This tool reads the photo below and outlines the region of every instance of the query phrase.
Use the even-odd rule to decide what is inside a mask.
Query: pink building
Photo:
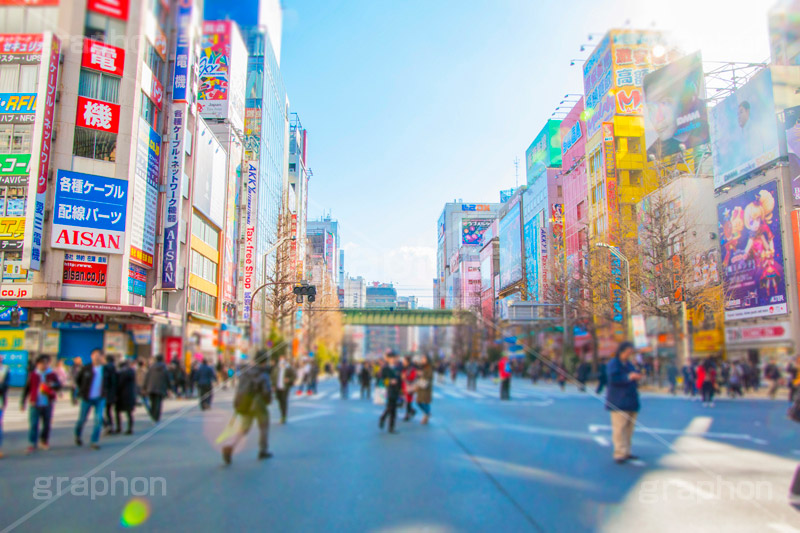
[[[570,264],[575,265],[579,257],[578,252],[586,247],[588,236],[588,189],[585,159],[586,129],[586,124],[582,117],[584,109],[584,100],[582,96],[561,123],[562,155],[562,166],[560,178],[563,184],[566,253]]]

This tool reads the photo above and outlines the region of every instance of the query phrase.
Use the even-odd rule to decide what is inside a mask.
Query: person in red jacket
[[[500,381],[500,400],[510,400],[511,363],[510,358],[504,354],[498,362],[498,374]]]
[[[403,420],[408,421],[415,416],[416,412],[412,405],[414,394],[414,386],[417,376],[417,370],[408,357],[403,357],[402,362],[403,367],[402,374],[402,392],[405,398],[407,410]]]
[[[696,382],[696,387],[701,391],[703,404],[706,407],[714,407],[713,399],[716,383],[716,370],[711,360],[707,359],[702,364],[698,366]]]
[[[58,376],[50,367],[50,356],[41,354],[36,360],[35,368],[29,373],[21,399],[21,411],[25,410],[26,404],[29,400],[29,446],[27,450],[28,455],[36,450],[38,445],[44,450],[49,449],[49,437],[51,428],[53,408],[57,393],[61,386]],[[39,445],[39,428],[40,420],[42,425],[41,436],[41,442]]]

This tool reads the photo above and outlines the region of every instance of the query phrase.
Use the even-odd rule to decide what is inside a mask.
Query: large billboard
[[[611,32],[614,72],[614,82],[616,102],[616,113],[622,115],[642,115],[644,111],[644,99],[642,87],[645,76],[653,69],[665,64],[673,52],[668,52],[662,42],[661,33],[654,31],[630,30],[616,30]],[[661,53],[655,53],[657,49]]]
[[[238,28],[232,21],[205,21],[203,25],[203,34],[199,64],[199,79],[198,102],[201,115],[206,118],[229,119],[235,127],[241,129],[244,123],[245,90],[247,71],[247,51]]]
[[[492,219],[466,219],[462,219],[462,244],[467,245],[479,245],[483,244],[483,236],[486,231],[491,225],[493,221]]]
[[[158,199],[161,139],[160,135],[150,127],[146,120],[140,117],[137,138],[137,149],[133,187],[133,202],[132,206],[134,215],[131,219],[131,227],[130,258],[148,269],[153,267]]]
[[[723,271],[723,280],[725,296],[725,319],[729,320],[786,314],[787,308],[779,198],[777,182],[771,181],[757,187],[742,195],[718,204],[718,219]]]
[[[645,76],[644,80],[645,114],[645,132],[648,155],[652,155],[659,160],[681,151],[681,145],[686,150],[709,142],[709,130],[705,94],[704,74],[701,53],[697,52],[676,61]]]
[[[531,144],[526,151],[526,166],[527,182],[529,186],[545,172],[547,168],[557,168],[561,167],[562,157],[560,131],[561,120],[554,120],[550,119],[545,125]]]
[[[215,225],[219,228],[223,228],[226,206],[225,202],[227,183],[227,153],[203,120],[198,121],[198,133],[196,137],[195,153],[196,161],[193,188],[193,205]]]
[[[531,301],[539,301],[539,224],[538,226],[539,215],[533,217],[524,224],[524,242],[526,259],[525,263],[527,286],[527,299]]]
[[[55,191],[51,237],[51,246],[54,248],[115,254],[124,254],[123,246],[125,239],[128,181],[62,170],[58,170]]]
[[[777,121],[773,94],[771,73],[769,69],[763,69],[745,85],[724,99],[711,109],[710,118],[715,188],[719,188],[744,176],[779,157],[780,153]]]
[[[521,220],[520,205],[518,201],[506,214],[500,221],[499,228],[500,260],[500,287],[504,288],[522,279],[521,236]]]

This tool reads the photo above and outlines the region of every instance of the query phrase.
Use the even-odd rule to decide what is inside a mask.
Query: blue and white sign
[[[174,102],[187,102],[187,88],[189,84],[189,70],[191,42],[191,37],[190,33],[192,13],[192,0],[180,0],[178,3],[178,8],[176,16],[176,23],[177,29],[176,34],[175,57],[175,63],[173,77],[173,91],[172,98]]]
[[[0,323],[11,323],[11,317],[12,311],[16,308],[12,307],[6,307],[1,309],[0,310]],[[23,307],[18,309],[19,313],[19,318],[20,322],[27,322],[28,318],[28,309]]]
[[[124,252],[124,238],[126,226],[126,214],[128,185],[128,181],[87,174],[58,170],[54,204],[51,244],[52,248],[119,254]]]

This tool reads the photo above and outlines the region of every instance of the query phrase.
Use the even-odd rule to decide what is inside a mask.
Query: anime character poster
[[[744,194],[721,203],[718,207],[718,219],[721,248],[723,281],[725,294],[725,320],[734,320],[753,317],[787,314],[786,287],[783,265],[784,259],[781,236],[779,200],[777,182],[773,181],[761,185]]]

